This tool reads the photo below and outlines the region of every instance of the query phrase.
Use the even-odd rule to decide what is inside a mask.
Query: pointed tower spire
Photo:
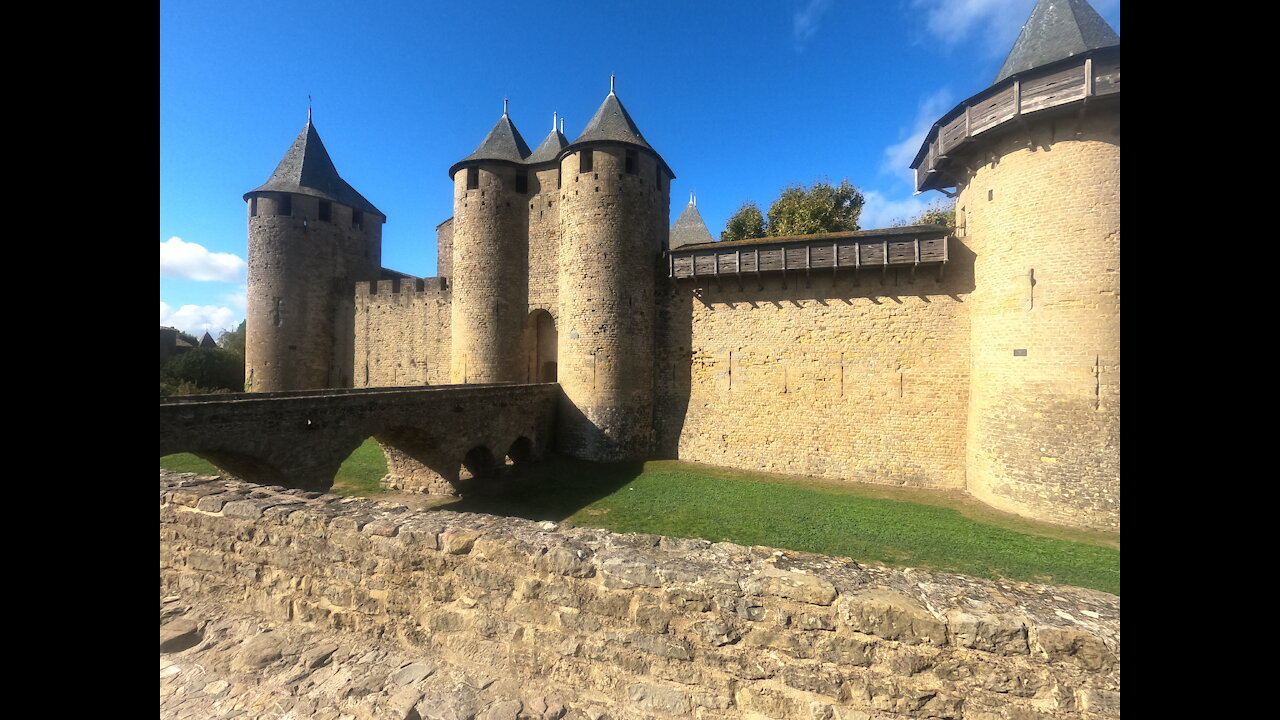
[[[574,144],[591,141],[607,140],[634,144],[653,150],[645,140],[634,122],[616,95],[612,90],[600,106]]]
[[[691,191],[689,203],[670,229],[669,236],[669,248],[674,249],[686,245],[706,243],[715,241],[696,207],[696,195]]]
[[[475,151],[451,167],[448,174],[451,178],[461,166],[477,161],[497,161],[521,164],[532,153],[506,112],[506,102],[504,98],[504,113]]]
[[[556,126],[563,121],[558,118],[558,111],[553,116],[552,130],[540,144],[536,150],[525,159],[525,163],[534,164],[553,161],[558,157],[559,153],[568,143],[564,135]]]
[[[340,177],[311,119],[311,111],[309,106],[308,120],[266,183],[243,196],[246,201],[253,194],[263,192],[283,192],[314,196],[333,201],[361,210],[375,213],[385,218],[383,214]]]
[[[1025,24],[993,83],[997,84],[1012,75],[1092,50],[1120,45],[1120,38],[1101,16],[1084,0],[1039,0]]]

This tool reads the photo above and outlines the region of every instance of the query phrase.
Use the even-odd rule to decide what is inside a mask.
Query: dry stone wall
[[[355,387],[395,387],[413,385],[440,385],[449,383],[451,324],[450,294],[444,277],[421,280],[387,280],[356,285],[354,293],[354,333]]]
[[[226,648],[263,678],[278,678],[282,702],[313,702],[332,675],[343,672],[360,687],[339,697],[350,717],[407,718],[729,719],[880,720],[947,718],[959,720],[1037,720],[1113,718],[1119,715],[1119,599],[1106,593],[865,566],[843,559],[695,540],[630,534],[447,511],[411,512],[400,505],[161,472],[161,597],[224,607],[259,617],[292,634],[302,628],[332,633],[335,647],[322,654],[311,644],[262,639]],[[161,633],[171,652],[202,642],[196,622]],[[313,679],[338,649],[377,641],[382,649],[337,654],[343,665]],[[419,667],[447,667],[445,688],[433,685]],[[454,670],[475,679],[470,691],[450,691]]]

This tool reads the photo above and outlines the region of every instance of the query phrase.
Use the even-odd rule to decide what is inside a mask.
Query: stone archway
[[[526,353],[528,359],[527,382],[534,383],[556,382],[558,377],[558,338],[554,317],[545,309],[535,309],[528,316],[525,329]]]

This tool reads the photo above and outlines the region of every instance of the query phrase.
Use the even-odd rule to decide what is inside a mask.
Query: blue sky
[[[572,142],[609,91],[609,74],[617,75],[617,93],[648,141],[673,169],[672,222],[696,190],[699,210],[716,238],[730,215],[748,198],[766,209],[785,185],[848,178],[867,196],[861,227],[883,227],[912,217],[945,197],[935,192],[913,197],[909,164],[930,124],[957,103],[989,86],[1036,0],[832,0],[584,2],[286,1],[269,2],[163,0],[160,10],[160,163],[161,323],[198,334],[235,327],[244,317],[247,215],[242,195],[265,181],[305,123],[310,94],[316,127],[342,177],[385,213],[383,266],[418,276],[436,275],[435,226],[452,215],[448,166],[472,152],[502,114],[503,98],[509,98],[511,119],[532,148],[550,131],[553,111],[565,119],[565,133]],[[1092,0],[1093,7],[1120,33],[1120,0]]]

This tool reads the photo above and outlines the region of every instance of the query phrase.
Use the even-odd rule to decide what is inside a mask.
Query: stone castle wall
[[[762,718],[1021,720],[1097,719],[1119,717],[1119,598],[1099,592],[858,565],[848,560],[703,541],[567,528],[517,519],[442,511],[415,512],[378,502],[161,472],[161,595],[222,604],[291,627],[307,628],[380,640],[406,661],[462,667],[490,681],[477,683],[464,702],[504,702],[481,694],[488,687],[523,688],[564,702],[554,716],[574,720],[606,716],[640,720]],[[297,693],[335,672],[368,676],[359,693],[338,693],[359,717],[377,717],[397,697],[401,719],[431,688],[429,684],[406,689],[400,664],[379,675],[355,663],[319,672],[323,657],[307,652],[293,672],[299,649],[260,653],[270,637],[238,653],[260,678],[289,673]],[[462,714],[494,711],[472,704]]]
[[[1042,120],[986,146],[986,154],[969,162],[976,169],[956,200],[962,240],[974,250],[976,288],[970,300],[973,363],[968,446],[968,491],[983,501],[1018,514],[1079,526],[1119,529],[1120,327],[1120,152],[1118,112],[1097,109],[1077,127],[1075,115]]]
[[[529,272],[528,303],[529,310],[544,309],[554,318],[559,318],[557,302],[559,284],[560,258],[560,169],[558,165],[529,172],[531,196],[528,203],[529,220],[528,265]]]
[[[264,193],[250,199],[246,324],[246,385],[249,390],[266,392],[352,386],[353,379],[352,310],[348,293],[352,282],[377,280],[381,259],[381,218],[366,212],[362,228],[352,227],[352,208],[331,202],[331,220],[319,220],[319,200],[312,196],[291,194],[291,215],[278,214],[282,193]]]
[[[382,280],[375,283],[359,283],[354,290],[354,329],[355,387],[388,387],[449,384],[451,321],[450,293],[444,277],[422,279]]]
[[[762,290],[754,277],[724,279],[719,286],[709,278],[670,284],[665,294],[660,343],[662,366],[658,380],[660,452],[666,456],[718,465],[854,481],[945,488],[964,488],[970,351],[968,294],[972,291],[972,255],[952,241],[951,258],[939,282],[937,267],[919,271],[912,282],[909,270],[845,272],[834,279],[830,271],[816,272],[807,284],[802,273],[762,278]]]

